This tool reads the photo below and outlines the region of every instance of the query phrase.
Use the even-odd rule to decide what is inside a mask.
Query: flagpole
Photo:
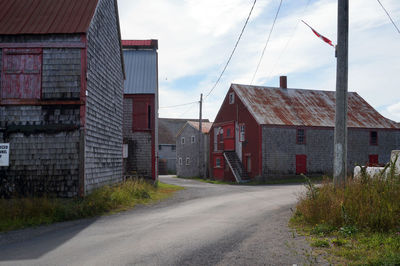
[[[334,142],[334,158],[333,169],[334,183],[335,187],[344,186],[346,178],[347,164],[347,107],[348,99],[347,95],[348,87],[348,62],[349,16],[349,0],[338,0],[338,39],[336,48],[337,64],[336,89],[336,108],[335,119]]]

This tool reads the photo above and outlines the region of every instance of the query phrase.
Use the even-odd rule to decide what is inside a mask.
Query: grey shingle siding
[[[88,63],[87,76],[87,90],[88,94],[87,98],[85,134],[85,191],[89,192],[95,188],[103,185],[118,182],[122,180],[122,125],[123,103],[123,72],[120,53],[120,42],[118,30],[118,22],[115,8],[114,1],[100,0],[93,19],[89,28],[88,34],[87,65]]]
[[[176,142],[176,156],[177,158],[176,163],[177,175],[184,177],[192,177],[199,176],[199,148],[198,135],[198,131],[192,127],[187,124],[178,137],[177,135]],[[193,144],[190,140],[193,135],[195,137],[195,141]],[[190,164],[186,166],[186,158],[189,158]],[[186,142],[182,145],[181,140],[184,136]],[[179,164],[179,158],[182,158],[182,165]]]
[[[124,130],[123,134],[124,138],[124,143],[128,145],[128,159],[124,159],[124,164],[125,174],[129,175],[135,172],[139,175],[146,178],[152,178],[152,158],[151,154],[152,148],[152,137],[150,132],[132,132],[132,115],[133,102],[131,98],[124,98],[124,103],[123,126]]]
[[[42,82],[42,99],[79,99],[80,95],[81,81],[81,49],[73,49],[64,48],[60,49],[43,49],[43,59]]]
[[[307,174],[326,174],[331,175],[333,171],[333,150],[334,132],[332,128],[305,128],[306,144],[296,144],[296,128],[292,127],[284,127],[262,126],[262,149],[263,165],[262,172],[264,177],[281,177],[287,175],[294,175],[296,170],[296,154],[301,155],[307,155]],[[370,131],[375,129],[355,129],[349,128],[348,133],[348,174],[351,174],[353,169],[356,164],[365,164],[369,160],[368,155],[373,154],[378,154],[379,162],[383,164],[389,161],[391,151],[399,147],[397,141],[399,132],[394,130],[378,130],[378,146],[370,145]]]

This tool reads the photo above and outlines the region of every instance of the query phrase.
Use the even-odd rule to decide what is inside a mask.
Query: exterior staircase
[[[249,177],[247,172],[244,168],[242,163],[237,155],[235,151],[225,151],[223,155],[231,170],[235,178],[237,183],[244,183],[249,181]]]

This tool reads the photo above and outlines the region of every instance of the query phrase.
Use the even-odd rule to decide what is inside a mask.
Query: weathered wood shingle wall
[[[93,19],[89,28],[88,37],[87,64],[88,66],[86,118],[85,132],[85,191],[89,192],[95,188],[103,185],[118,182],[122,180],[122,133],[123,95],[123,71],[121,63],[120,48],[120,41],[118,31],[118,22],[115,10],[114,1],[100,0]]]

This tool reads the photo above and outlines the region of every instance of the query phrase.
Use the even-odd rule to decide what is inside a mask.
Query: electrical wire
[[[192,105],[196,103],[199,103],[199,101],[195,102],[193,102],[191,106],[185,111],[180,115],[178,116],[179,118],[183,117],[186,113],[192,109],[194,107]]]
[[[182,104],[167,106],[159,107],[159,109],[172,108],[177,107],[190,105],[199,102],[197,101],[193,102],[191,102]]]
[[[204,100],[208,97],[215,88],[221,79],[226,69],[229,64],[242,36],[245,29],[247,25],[253,10],[257,0],[254,0],[254,1],[248,16],[243,27],[236,43],[229,57],[229,58],[224,67],[223,70],[219,76],[217,80],[210,91],[208,92],[204,98]]]
[[[296,33],[301,20],[302,19],[299,19],[293,31],[284,48],[279,55],[277,60],[276,62],[267,76],[267,80],[268,79],[273,75],[274,70],[277,66],[279,63],[281,58],[285,52],[292,40]],[[305,13],[308,8],[309,4],[311,0],[308,0],[305,7],[304,8],[301,15],[301,18],[303,18]]]
[[[278,15],[280,11],[283,0],[280,0],[280,3],[274,19],[274,20],[265,45],[258,63],[257,66],[257,67],[253,75],[250,85],[252,85],[255,77],[257,73],[263,57],[266,49],[268,45],[270,38],[274,28]]]
[[[393,20],[388,12],[380,1],[381,0],[377,0],[378,2],[381,6],[385,12],[392,23],[400,35],[400,31],[399,29]]]

